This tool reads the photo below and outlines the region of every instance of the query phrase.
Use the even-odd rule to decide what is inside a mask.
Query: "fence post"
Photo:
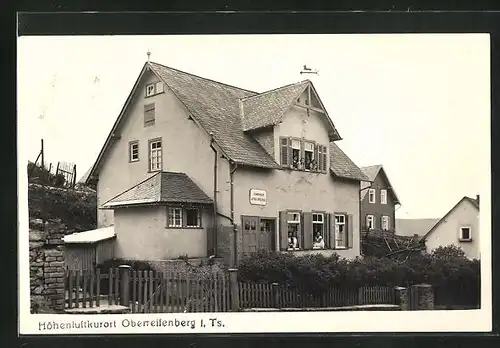
[[[279,284],[277,283],[272,283],[273,304],[273,306],[276,308],[280,308],[281,306],[280,307],[279,289]]]
[[[130,271],[131,267],[128,265],[121,265],[119,266],[120,276],[120,291],[119,295],[120,301],[120,305],[128,307],[129,305],[129,283]]]
[[[400,306],[401,310],[408,310],[408,289],[404,287],[396,287],[394,288],[395,294],[395,304]]]
[[[231,303],[231,311],[235,311],[233,312],[239,311],[239,292],[237,274],[237,269],[232,268],[227,271],[229,271],[230,281]]]
[[[418,310],[433,310],[434,308],[434,294],[432,286],[428,284],[418,284],[414,286],[418,289],[417,295],[418,301]]]

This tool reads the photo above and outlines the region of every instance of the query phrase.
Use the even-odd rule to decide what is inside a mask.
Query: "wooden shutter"
[[[329,233],[330,247],[331,249],[335,249],[335,217],[333,213],[330,214],[330,226]]]
[[[155,120],[155,105],[156,104],[152,103],[144,106],[144,124],[146,125],[150,125],[154,124]]]
[[[288,239],[287,212],[285,211],[280,211],[279,214],[279,229],[280,241],[279,246],[280,250],[287,250],[288,248]]]
[[[303,227],[303,241],[304,239],[303,246],[304,250],[308,250],[312,249],[313,243],[313,224],[312,213],[310,212],[304,212],[302,221]]]
[[[346,235],[347,239],[346,244],[348,248],[353,248],[353,216],[354,215],[351,214],[347,215],[347,233]]]
[[[320,158],[321,154],[320,149],[321,151],[321,146],[317,144],[315,144],[314,151],[314,161],[315,165],[314,170],[317,171],[321,171],[320,162]]]
[[[327,157],[326,146],[322,146],[323,150],[321,153],[321,170],[324,172],[326,172],[328,168],[327,161]]]
[[[324,215],[324,237],[325,247],[326,249],[330,248],[331,243],[330,242],[330,223],[331,215],[332,214],[328,213]]]
[[[298,168],[301,169],[305,169],[305,156],[304,141],[302,140],[300,140],[300,150],[299,161]]]
[[[284,137],[280,137],[280,147],[281,151],[280,156],[281,162],[281,166],[288,167],[292,164],[290,160],[291,157],[290,142],[289,138]]]

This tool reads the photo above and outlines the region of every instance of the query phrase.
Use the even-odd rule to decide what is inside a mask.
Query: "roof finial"
[[[150,61],[150,59],[151,53],[149,49],[147,53],[148,61],[149,63]]]

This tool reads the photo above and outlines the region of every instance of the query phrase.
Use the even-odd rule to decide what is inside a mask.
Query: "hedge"
[[[327,257],[320,254],[296,256],[291,253],[282,253],[261,251],[250,255],[243,258],[238,268],[238,277],[240,282],[277,283],[290,287],[305,286],[309,292],[319,294],[332,286],[351,286],[356,287],[368,285],[403,286],[421,283],[426,283],[436,286],[457,286],[461,284],[478,284],[480,277],[480,260],[468,260],[461,249],[454,246],[437,248],[433,253],[413,255],[403,262],[386,258],[371,257],[357,258],[353,260],[342,259],[337,254]]]

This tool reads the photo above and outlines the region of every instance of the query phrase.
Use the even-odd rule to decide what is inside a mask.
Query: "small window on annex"
[[[196,208],[187,208],[186,210],[185,208],[186,223],[186,227],[191,227],[189,228],[196,227],[201,227],[201,223],[200,210]]]

